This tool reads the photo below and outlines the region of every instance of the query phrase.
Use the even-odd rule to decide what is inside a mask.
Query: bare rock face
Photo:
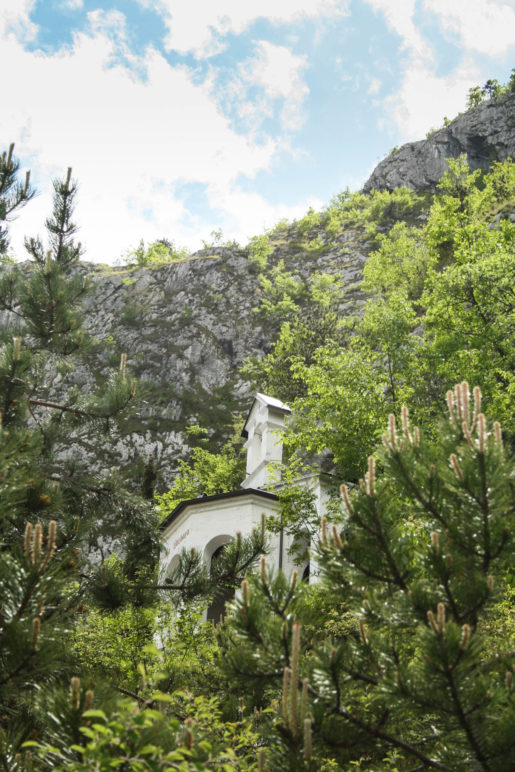
[[[257,310],[260,303],[261,289],[258,270],[249,258],[248,251],[237,247],[216,247],[198,252],[181,262],[148,268],[118,270],[83,264],[81,270],[88,274],[91,288],[83,307],[86,330],[97,343],[85,365],[75,371],[76,384],[84,391],[106,378],[119,363],[121,351],[127,354],[127,368],[139,383],[137,405],[119,434],[114,426],[104,449],[103,467],[140,465],[151,456],[158,471],[161,487],[172,484],[178,459],[188,454],[187,427],[197,423],[206,428],[214,447],[226,437],[234,417],[244,411],[253,398],[249,385],[238,371],[247,356],[263,356],[269,351],[276,332]],[[295,240],[296,227],[292,227],[275,241],[271,263],[283,260],[286,268],[305,278],[317,271],[339,274],[349,291],[341,310],[343,314],[354,312],[363,300],[359,286],[368,249],[360,239],[351,245],[350,233],[341,242],[332,242],[315,254],[307,254]],[[86,436],[75,438],[69,447],[63,449],[63,457],[74,456],[93,463]]]
[[[448,168],[447,158],[454,158],[466,153],[471,170],[480,169],[487,170],[494,161],[503,161],[515,155],[515,93],[509,93],[488,101],[460,115],[447,126],[433,133],[427,139],[406,144],[379,163],[363,187],[364,192],[375,190],[392,190],[397,187],[404,186],[419,191],[434,190],[438,181]]]

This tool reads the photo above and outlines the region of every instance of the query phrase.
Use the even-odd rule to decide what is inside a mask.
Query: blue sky
[[[163,237],[197,250],[215,229],[243,243],[280,219],[300,217],[310,205],[319,209],[343,188],[359,189],[377,163],[393,146],[425,137],[426,132],[465,108],[468,89],[492,77],[507,82],[514,60],[515,3],[511,0],[196,0],[0,0],[0,60],[2,76],[1,146],[13,141],[24,166],[31,169],[39,194],[11,226],[12,249],[23,259],[23,236],[40,233],[49,210],[51,179],[71,166],[81,186],[76,216],[88,260],[113,263],[142,237],[148,242]]]

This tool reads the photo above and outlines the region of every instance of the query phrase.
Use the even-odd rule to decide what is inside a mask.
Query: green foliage
[[[147,648],[152,642],[155,610],[127,605],[113,611],[102,611],[94,609],[82,615],[73,632],[71,639],[71,647],[76,660],[80,662],[83,675],[89,672],[91,676],[125,688],[133,691],[137,689],[141,679],[139,668],[140,662],[149,670],[154,660],[153,652]]]
[[[224,240],[224,235],[222,229],[218,228],[211,231],[210,235],[212,239],[208,240],[202,240],[203,249],[214,249],[222,247],[235,250],[241,249],[240,244],[234,239]]]
[[[308,540],[319,545],[309,556],[316,585],[270,573],[263,558],[259,573],[245,577],[266,550],[264,527],[245,539],[238,537],[208,569],[198,553],[187,552],[156,582],[153,517],[138,495],[127,495],[116,469],[93,476],[76,459],[65,463],[55,451],[61,437],[86,425],[101,433],[132,403],[135,386],[126,372],[126,358],[101,393],[85,396],[68,384],[88,344],[77,305],[85,290],[71,216],[76,186],[70,176],[55,185],[54,214],[47,222],[49,251],[38,238],[26,241],[33,261],[29,272],[7,265],[0,278],[1,309],[7,312],[0,356],[0,400],[5,425],[0,435],[0,766],[9,770],[129,768],[133,769],[406,770],[417,768],[500,771],[515,765],[511,735],[515,711],[513,699],[513,461],[508,448],[514,434],[515,380],[513,262],[514,163],[494,164],[490,173],[472,172],[463,158],[451,161],[434,199],[407,190],[338,195],[326,210],[252,240],[248,250],[261,275],[261,321],[278,333],[268,357],[248,362],[244,373],[263,389],[289,402],[294,409],[285,445],[287,463],[280,495],[281,515],[269,522],[270,532],[287,531],[298,563],[305,563]],[[342,289],[333,273],[292,274],[271,248],[288,226],[308,253],[328,248],[328,237],[343,241],[348,231],[375,247],[366,266],[364,289],[372,294],[354,317],[341,320]],[[180,462],[173,490],[156,498],[163,518],[182,500],[236,489],[244,476],[243,459],[234,440],[216,453],[201,427],[190,427],[191,459]],[[294,484],[314,460],[356,486],[330,502],[331,527],[318,519],[311,491]],[[2,222],[25,201],[11,152],[0,159]],[[481,414],[479,390],[472,406],[465,382],[448,396],[449,421],[442,423],[441,392],[463,375],[481,386],[489,412],[502,420],[505,433]],[[104,543],[121,535],[124,557],[88,566],[89,539]],[[230,597],[241,582],[224,625],[202,622],[202,610],[210,599]],[[154,253],[140,244],[143,264],[160,264],[164,243]],[[400,406],[407,401],[426,428],[423,438]],[[144,494],[153,495],[153,471],[150,462],[145,471]],[[62,388],[46,383],[50,366],[60,373]],[[382,449],[369,459],[391,411]],[[492,81],[484,93],[494,99],[500,88]]]
[[[344,479],[356,479],[366,459],[379,436],[379,429],[389,411],[384,399],[385,378],[376,378],[375,358],[367,359],[359,352],[340,350],[330,347],[318,349],[314,364],[299,367],[298,372],[306,386],[306,394],[295,402],[294,418],[285,437],[285,445],[289,452],[307,453],[316,456],[330,449],[332,457]]]
[[[360,192],[351,193],[348,189],[334,198],[324,212],[325,227],[328,233],[334,237],[341,235],[348,227],[363,228],[368,236],[373,238],[384,229],[388,229],[397,221],[402,219],[411,224],[415,224],[417,219],[427,206],[428,195],[418,193],[402,186],[391,191],[382,191],[374,190],[369,194],[364,194]]]
[[[397,411],[402,403],[411,400],[414,390],[420,379],[417,369],[421,346],[419,338],[413,334],[418,321],[413,305],[403,291],[399,290],[391,293],[387,299],[368,302],[359,329],[359,338],[352,342],[355,350],[375,364],[376,370],[375,380],[383,383],[385,402],[389,403],[391,409]]]
[[[189,249],[182,247],[176,247],[173,241],[166,239],[160,239],[147,245],[142,238],[137,247],[126,251],[122,257],[122,264],[129,265],[136,265],[140,267],[156,267],[171,263],[179,262],[188,258],[190,254]]]
[[[210,231],[211,240],[209,241],[202,240],[203,248],[208,249],[217,247],[222,246],[223,240],[223,232],[221,228]]]
[[[436,265],[428,274],[421,301],[425,308],[425,353],[428,369],[437,374],[444,386],[450,385],[459,373],[479,384],[496,413],[512,432],[514,354],[511,347],[513,315],[512,291],[514,226],[508,219],[502,219],[502,214],[513,199],[515,188],[513,163],[495,164],[491,173],[481,179],[477,173],[469,174],[464,160],[458,158],[442,181],[443,196],[436,200],[429,217],[426,233],[427,245],[444,269],[438,270]],[[499,221],[492,227],[491,218],[496,212]]]
[[[284,322],[270,353],[262,358],[250,358],[243,364],[242,373],[251,380],[257,390],[274,395],[288,404],[298,397],[306,394],[307,387],[302,375],[305,367],[314,363],[316,353],[322,345],[328,345],[332,340],[335,344],[343,342],[345,338],[345,327],[335,312],[319,313],[317,307],[313,306],[291,322]]]
[[[507,93],[511,93],[515,90],[514,85],[515,81],[513,69],[508,83],[504,85],[500,84],[496,79],[488,79],[482,87],[476,86],[469,89],[468,95],[467,108],[473,108],[490,99],[495,99],[500,96]]]
[[[424,768],[502,770],[514,765],[511,726],[515,710],[511,681],[513,654],[506,636],[493,631],[492,619],[500,618],[504,576],[513,559],[513,459],[503,446],[499,424],[488,425],[480,409],[480,392],[474,390],[474,406],[469,401],[468,384],[462,383],[448,398],[451,419],[441,425],[437,442],[427,442],[403,411],[399,429],[391,416],[381,452],[368,460],[368,472],[350,497],[345,489],[344,528],[323,526],[316,557],[321,583],[315,589],[272,574],[265,567],[244,585],[220,634],[226,675],[244,683],[249,705],[282,704],[264,730],[273,769],[318,769],[331,760],[335,768],[396,769]],[[338,626],[327,619],[343,607],[347,612]]]
[[[323,238],[319,233],[315,238],[301,243],[301,247],[311,257],[323,254],[327,247],[326,243]]]
[[[427,201],[425,196],[405,187],[401,187],[390,191],[372,191],[364,208],[364,215],[368,224],[367,231],[370,235],[375,235],[380,228],[390,227],[398,221],[416,222],[421,211],[425,208]]]
[[[485,95],[482,91],[481,87],[477,86],[469,88],[468,94],[467,105],[467,109],[475,108],[485,100]]]
[[[322,215],[314,211],[311,206],[306,214],[306,215],[295,223],[298,231],[301,236],[305,236],[309,234],[320,226],[322,222]]]
[[[47,731],[50,693],[60,694],[79,663],[68,642],[80,608],[89,603],[94,582],[89,565],[93,550],[115,538],[126,559],[123,564],[123,577],[134,582],[142,563],[151,575],[156,557],[156,536],[150,511],[138,497],[129,495],[113,471],[95,475],[78,458],[62,459],[62,443],[87,424],[99,438],[135,397],[135,384],[126,373],[126,356],[122,357],[120,368],[96,394],[82,394],[72,381],[75,367],[80,364],[90,342],[82,329],[78,303],[88,288],[79,263],[81,248],[74,240],[76,229],[72,219],[76,186],[69,169],[64,181],[54,181],[53,215],[46,221],[48,248],[37,237],[25,241],[32,262],[29,266],[7,265],[0,278],[0,309],[4,312],[0,334],[0,397],[3,425],[0,435],[0,593],[3,601],[0,616],[0,763],[4,769],[14,769],[22,742]],[[9,173],[18,168],[11,150],[2,162]],[[10,190],[30,194],[26,184],[22,189],[10,176]]]
[[[279,319],[289,319],[299,311],[300,305],[306,297],[308,290],[305,282],[285,269],[284,261],[282,259],[265,274],[259,275],[262,292],[260,311],[267,317]]]
[[[345,336],[345,326],[339,318],[336,310],[344,295],[344,289],[338,277],[333,274],[313,272],[307,281],[285,270],[283,260],[267,273],[260,276],[263,295],[260,308],[256,309],[264,318],[268,326],[272,325],[279,331],[270,353],[263,358],[251,357],[244,363],[242,374],[249,378],[257,389],[272,394],[289,403],[305,391],[305,386],[298,374],[299,367],[311,364],[319,347],[332,341],[342,342]]]
[[[153,459],[151,456],[146,462],[143,469],[141,488],[141,494],[144,499],[151,500],[154,498],[156,480],[157,476]]]
[[[293,537],[289,553],[297,566],[309,562],[309,546],[318,533],[320,525],[320,519],[316,507],[316,496],[314,490],[308,486],[298,484],[304,471],[304,483],[308,481],[307,476],[314,473],[312,469],[303,469],[297,465],[292,465],[285,469],[281,481],[281,486],[277,491],[279,503],[279,515],[267,518],[267,528],[269,532],[279,534],[283,531]],[[314,482],[318,480],[316,471],[313,477]]]
[[[164,694],[157,692],[137,710],[129,700],[120,700],[116,706],[107,713],[96,708],[77,709],[82,722],[79,729],[81,739],[67,748],[28,742],[24,747],[34,749],[47,768],[77,772],[87,772],[115,768],[154,772],[173,769],[200,772],[215,769],[257,770],[252,751],[253,735],[242,722],[231,726],[221,722],[215,699],[199,698],[193,701],[186,701],[189,715],[182,721],[173,715],[174,700]]]
[[[513,225],[510,218],[515,190],[514,163],[494,163],[489,173],[470,172],[465,158],[451,159],[433,202],[406,190],[364,196],[347,192],[333,202],[328,221],[355,227],[358,222],[375,237],[377,246],[365,265],[363,288],[372,293],[360,317],[339,319],[334,293],[326,294],[328,312],[321,298],[314,299],[314,284],[295,302],[292,289],[284,301],[284,282],[264,289],[278,297],[276,319],[287,316],[267,357],[246,362],[243,372],[259,388],[290,403],[296,417],[286,441],[291,450],[306,448],[313,453],[327,452],[344,478],[354,480],[378,438],[382,423],[390,410],[398,411],[402,402],[411,401],[417,418],[439,415],[438,395],[463,375],[481,386],[486,398],[509,432],[513,432],[514,388],[512,280],[513,274]],[[311,296],[311,303],[300,312],[295,307]],[[266,298],[266,309],[271,314],[275,303]],[[345,432],[333,428],[342,425],[345,415]],[[430,209],[424,214],[422,208],[430,202]]]
[[[496,97],[503,92],[503,88],[496,79],[488,79],[485,83],[482,89],[483,92],[488,99],[491,99]]]
[[[9,243],[6,224],[15,216],[15,212],[25,205],[34,196],[34,192],[30,186],[30,172],[26,173],[24,184],[18,180],[20,164],[14,155],[14,144],[11,144],[7,152],[5,150],[0,156],[0,255],[3,259]]]
[[[57,529],[55,521],[51,521],[48,527],[43,529],[40,524],[27,526],[24,540],[0,543],[0,592],[2,599],[2,612],[0,616],[0,735],[0,763],[5,770],[9,768],[8,758],[13,758],[20,745],[38,725],[39,719],[34,701],[35,691],[44,689],[69,674],[73,661],[66,645],[66,636],[77,606],[78,594],[70,582],[73,572],[70,565],[71,555],[66,546],[67,536]],[[15,485],[11,477],[9,483],[12,494],[23,495],[23,480],[19,479]],[[4,509],[1,516],[6,519],[9,511]],[[67,602],[63,603],[63,597],[67,597]]]
[[[285,528],[302,547],[302,534],[316,532],[317,518],[307,491],[297,491],[290,481],[306,452],[334,464],[342,479],[357,480],[390,409],[399,415],[402,402],[411,401],[416,418],[426,420],[428,436],[439,441],[414,447],[398,439],[377,459],[384,476],[367,516],[352,503],[354,515],[316,561],[325,579],[311,603],[312,587],[293,589],[279,577],[249,580],[249,590],[237,598],[226,639],[222,638],[227,676],[250,682],[249,706],[262,707],[280,699],[280,668],[291,667],[291,620],[300,620],[303,629],[299,679],[309,678],[308,716],[312,715],[312,768],[408,769],[414,767],[505,769],[510,751],[508,726],[512,720],[511,682],[513,622],[507,614],[512,547],[506,524],[512,518],[510,473],[494,430],[483,451],[478,433],[469,444],[456,418],[456,429],[441,429],[438,394],[463,375],[481,385],[490,412],[503,420],[509,442],[514,432],[513,229],[514,168],[511,161],[493,165],[490,173],[470,172],[465,158],[451,160],[433,202],[420,200],[392,212],[391,198],[344,194],[328,212],[327,227],[335,236],[344,228],[362,226],[378,244],[365,267],[365,288],[374,293],[360,318],[348,321],[341,337],[326,344],[302,326],[300,314],[283,326],[270,354],[260,363],[247,364],[246,373],[294,406],[293,417],[285,442],[288,459],[282,516],[270,528]],[[307,769],[305,743],[297,719],[286,716],[262,727],[273,769]],[[403,193],[392,202],[409,204],[411,194]],[[425,482],[419,477],[419,455],[424,458]],[[360,501],[371,502],[366,483]]]
[[[204,494],[209,495],[227,492],[238,488],[244,476],[244,457],[240,452],[240,448],[235,439],[225,445],[219,453],[200,447],[193,448],[189,462],[179,459],[178,472],[174,484],[168,492],[156,496],[156,504],[158,513],[163,520],[181,501],[198,497]]]
[[[290,227],[290,221],[286,218],[282,218],[268,231],[271,236],[279,237],[284,236],[286,231],[288,231]]]
[[[154,665],[160,688],[172,693],[179,691],[186,691],[192,694],[203,694],[208,683],[211,694],[217,694],[224,703],[228,698],[228,685],[218,666],[219,649],[215,629],[212,623],[203,620],[205,607],[203,602],[191,602],[174,606],[168,602],[160,605],[155,627],[155,637],[158,642],[160,655]]]
[[[364,268],[364,288],[373,292],[380,292],[386,294],[395,289],[405,292],[411,299],[418,299],[421,295],[428,270],[433,264],[435,259],[420,236],[420,229],[408,226],[404,220],[394,224],[387,235],[379,233],[377,239],[378,249],[370,254]]]
[[[249,253],[249,260],[258,267],[259,271],[264,271],[266,269],[269,256],[273,253],[273,247],[271,246],[270,239],[268,234],[264,234],[252,237],[249,241],[248,247]]]
[[[47,250],[39,238],[28,239],[25,244],[33,260],[28,270],[17,265],[7,266],[0,278],[0,309],[6,313],[0,335],[0,371],[2,376],[0,386],[3,425],[13,438],[25,434],[32,437],[25,450],[33,454],[34,488],[41,495],[60,500],[59,518],[69,530],[74,517],[79,516],[86,527],[88,511],[99,495],[114,512],[119,508],[112,502],[113,486],[107,485],[100,495],[86,468],[75,460],[67,465],[56,455],[60,440],[86,423],[103,429],[133,401],[136,383],[126,374],[126,356],[122,357],[121,369],[112,375],[104,389],[92,394],[82,394],[73,383],[74,368],[91,344],[81,325],[79,302],[88,289],[79,267],[81,247],[74,242],[76,227],[72,221],[73,205],[77,187],[69,169],[65,181],[54,181],[53,215],[46,222],[49,237]],[[25,510],[21,510],[16,526],[19,537],[23,532],[26,520],[35,514],[33,496]],[[52,368],[60,375],[58,387],[48,379]],[[56,510],[49,506],[42,520],[56,516]],[[50,486],[63,489],[63,496],[57,496],[49,491]]]
[[[514,228],[503,228],[492,237],[492,231],[485,231],[481,246],[476,241],[467,263],[451,265],[444,273],[433,276],[424,296],[427,307],[425,325],[429,341],[428,354],[429,361],[434,363],[440,376],[448,382],[456,377],[457,372],[464,372],[479,383],[493,405],[496,413],[511,432],[515,430],[513,415],[515,388],[515,350],[513,345],[514,321],[513,277],[515,269],[513,246]],[[474,260],[476,250],[483,256]]]

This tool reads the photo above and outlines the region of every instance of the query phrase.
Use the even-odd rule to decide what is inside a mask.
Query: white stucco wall
[[[248,490],[243,496],[216,500],[200,499],[187,506],[169,526],[162,532],[161,575],[164,579],[169,573],[174,557],[178,556],[183,549],[194,549],[199,551],[208,563],[216,548],[236,537],[238,531],[243,536],[249,536],[254,528],[260,528],[262,513],[266,517],[277,512],[277,502]],[[270,551],[268,559],[273,566],[278,568],[279,558],[279,537],[274,536],[270,541]]]
[[[247,475],[240,490],[231,495],[198,499],[185,506],[162,531],[162,548],[160,562],[160,573],[162,581],[169,575],[178,561],[178,557],[182,550],[194,549],[201,553],[207,565],[218,547],[235,539],[238,532],[245,537],[255,528],[260,528],[262,513],[267,517],[278,513],[278,502],[264,493],[264,488],[273,484],[276,491],[280,488],[280,477],[277,472],[282,456],[282,434],[289,408],[280,401],[262,394],[257,394],[246,421],[243,434],[246,438],[247,460]],[[289,552],[293,538],[287,534],[268,535],[269,546],[268,563],[276,572],[280,567],[288,577],[295,568],[301,577],[307,564],[296,566]],[[326,480],[320,474],[309,474],[296,480],[295,484],[313,490],[318,516],[325,514],[330,490]],[[310,566],[310,582],[315,581],[318,573],[316,564],[311,557]]]
[[[247,438],[245,445],[247,452],[246,479],[242,482],[242,488],[262,488],[273,482],[270,472],[275,466],[275,475],[282,458],[282,435],[285,425],[285,416],[290,413],[290,409],[283,403],[279,401],[262,394],[257,394],[245,423],[244,434]]]
[[[238,496],[213,500],[209,497],[197,500],[186,506],[180,514],[162,531],[162,546],[160,562],[160,572],[162,581],[170,574],[178,561],[178,557],[182,550],[195,549],[202,555],[207,565],[218,547],[235,539],[238,532],[244,537],[250,535],[254,528],[260,528],[262,513],[267,517],[277,514],[279,510],[277,501],[267,498],[252,490],[245,490]],[[294,569],[302,576],[306,564],[297,566],[289,552],[292,542],[292,537],[285,533],[282,538],[279,534],[268,535],[269,552],[267,556],[267,562],[276,572],[280,567],[288,577]],[[329,487],[319,475],[313,474],[299,479],[296,483],[311,489],[315,495],[315,503],[319,516],[324,515],[329,497]],[[316,563],[312,556],[310,568],[310,581],[315,581],[318,572]]]

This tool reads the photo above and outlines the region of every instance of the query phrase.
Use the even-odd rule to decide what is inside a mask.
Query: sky
[[[395,146],[421,138],[466,107],[468,89],[493,77],[506,84],[515,61],[515,0],[0,0],[0,151],[13,142],[23,170],[30,168],[37,195],[10,226],[12,254],[24,260],[23,236],[44,235],[44,220],[50,214],[52,181],[71,166],[79,187],[75,218],[87,260],[112,264],[142,239],[149,243],[162,237],[195,251],[212,240],[211,232],[222,230],[224,239],[243,243],[281,220],[301,217],[310,206],[320,210],[343,188],[359,189],[378,162]]]

